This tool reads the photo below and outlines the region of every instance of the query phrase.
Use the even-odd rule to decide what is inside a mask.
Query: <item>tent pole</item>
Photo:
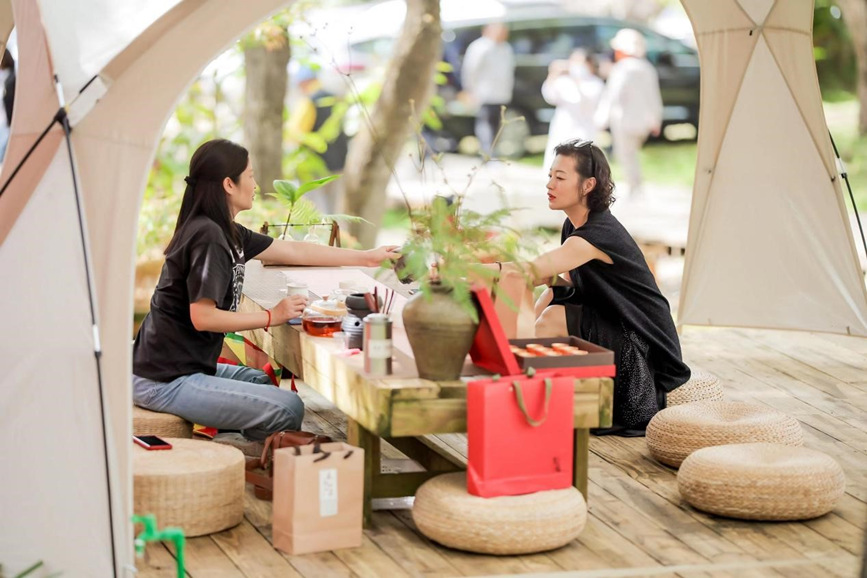
[[[89,249],[85,233],[85,225],[83,211],[75,167],[71,141],[71,129],[65,108],[61,108],[55,119],[61,124],[65,136],[76,203],[83,256],[87,283],[94,344],[94,356],[96,364],[97,378],[102,424],[103,447],[108,501],[109,533],[111,544],[113,575],[117,577],[117,559],[114,528],[114,524],[112,490],[105,410],[105,406],[101,365],[101,344],[89,256]]]
[[[34,151],[51,129],[55,123],[61,122],[61,117],[65,118],[66,114],[65,110],[61,108],[30,148],[26,154],[16,166],[9,178],[0,190],[0,195],[1,197],[15,177]]]
[[[859,229],[862,241],[865,251],[865,255],[867,255],[867,240],[865,240],[865,234],[849,180],[847,171],[846,171],[832,135],[829,130],[829,135],[835,155],[838,161],[840,166],[843,170],[840,171],[841,176],[846,183],[853,209]]]

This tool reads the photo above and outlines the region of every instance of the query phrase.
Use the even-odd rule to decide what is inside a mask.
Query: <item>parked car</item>
[[[518,157],[526,150],[538,150],[540,140],[528,137],[546,135],[554,109],[542,98],[541,89],[550,63],[556,59],[566,59],[575,48],[585,48],[597,58],[604,79],[614,56],[608,42],[621,29],[627,27],[638,29],[647,40],[647,57],[658,71],[664,108],[663,128],[670,124],[688,123],[697,127],[699,103],[699,60],[696,50],[680,41],[662,35],[642,25],[611,18],[584,16],[554,5],[536,3],[531,5],[501,4],[502,9],[493,11],[486,16],[465,17],[460,14],[448,18],[444,8],[443,19],[444,60],[454,66],[445,83],[438,88],[443,104],[438,112],[443,124],[442,130],[429,133],[429,142],[438,150],[457,150],[462,139],[473,134],[475,109],[458,98],[460,90],[460,68],[467,46],[481,35],[482,26],[493,21],[504,22],[510,29],[509,41],[515,53],[516,73],[513,101],[508,108],[512,117],[524,116],[524,120],[510,123],[501,138],[500,152]],[[384,70],[393,49],[398,30],[394,25],[369,28],[357,24],[355,30],[367,35],[361,38],[357,31],[349,37],[349,51],[336,60],[343,73],[349,72],[359,81],[376,70]],[[377,6],[376,19],[382,24],[385,15],[405,9],[401,0],[391,10],[389,1]],[[387,19],[402,22],[402,14]]]

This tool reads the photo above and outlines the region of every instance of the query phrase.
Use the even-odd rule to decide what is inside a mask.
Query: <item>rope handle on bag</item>
[[[499,261],[494,262],[498,265],[498,271],[496,275],[493,280],[491,291],[492,303],[496,304],[498,293],[499,285],[502,274],[503,268],[503,264]]]
[[[551,394],[553,385],[551,378],[544,378],[545,388],[545,396],[543,414],[538,420],[531,418],[528,413],[523,395],[522,389],[520,384],[517,380],[512,382],[515,393],[517,405],[524,416],[528,424],[533,427],[537,427],[543,424],[547,420]]]

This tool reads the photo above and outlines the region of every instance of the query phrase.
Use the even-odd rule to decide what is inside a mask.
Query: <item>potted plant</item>
[[[403,322],[416,362],[420,377],[437,381],[455,380],[459,378],[466,356],[470,349],[478,326],[478,313],[472,299],[471,288],[476,282],[491,285],[500,272],[489,263],[517,260],[519,236],[501,225],[510,214],[507,208],[484,215],[463,207],[463,196],[457,195],[449,198],[439,196],[426,206],[410,211],[411,231],[408,239],[401,249],[402,256],[394,265],[395,272],[401,281],[414,280],[418,282],[418,291],[409,299],[403,310]]]
[[[340,246],[337,221],[352,222],[368,222],[364,219],[356,216],[341,214],[322,214],[310,200],[302,197],[342,176],[332,175],[297,185],[295,182],[287,180],[273,180],[274,189],[277,199],[288,208],[286,222],[282,224],[270,224],[266,222],[262,227],[263,233],[267,233],[269,228],[283,228],[279,238],[284,239],[287,234],[298,239],[313,242],[323,242],[322,238],[314,233],[317,227],[321,230],[323,225],[330,226],[326,230],[328,237],[327,244]]]

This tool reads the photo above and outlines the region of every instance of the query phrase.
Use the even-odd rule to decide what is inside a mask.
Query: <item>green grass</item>
[[[867,211],[867,135],[859,136],[857,132],[858,103],[850,93],[835,92],[824,104],[827,123],[846,167],[853,192],[859,211]],[[645,181],[653,183],[691,188],[693,184],[697,148],[695,142],[669,142],[660,141],[648,143],[641,151],[641,160]],[[542,166],[543,155],[530,155],[519,161],[535,166]],[[613,177],[616,182],[622,177],[622,173],[616,162],[612,162]],[[844,182],[843,191],[847,207],[850,207],[849,195]]]

